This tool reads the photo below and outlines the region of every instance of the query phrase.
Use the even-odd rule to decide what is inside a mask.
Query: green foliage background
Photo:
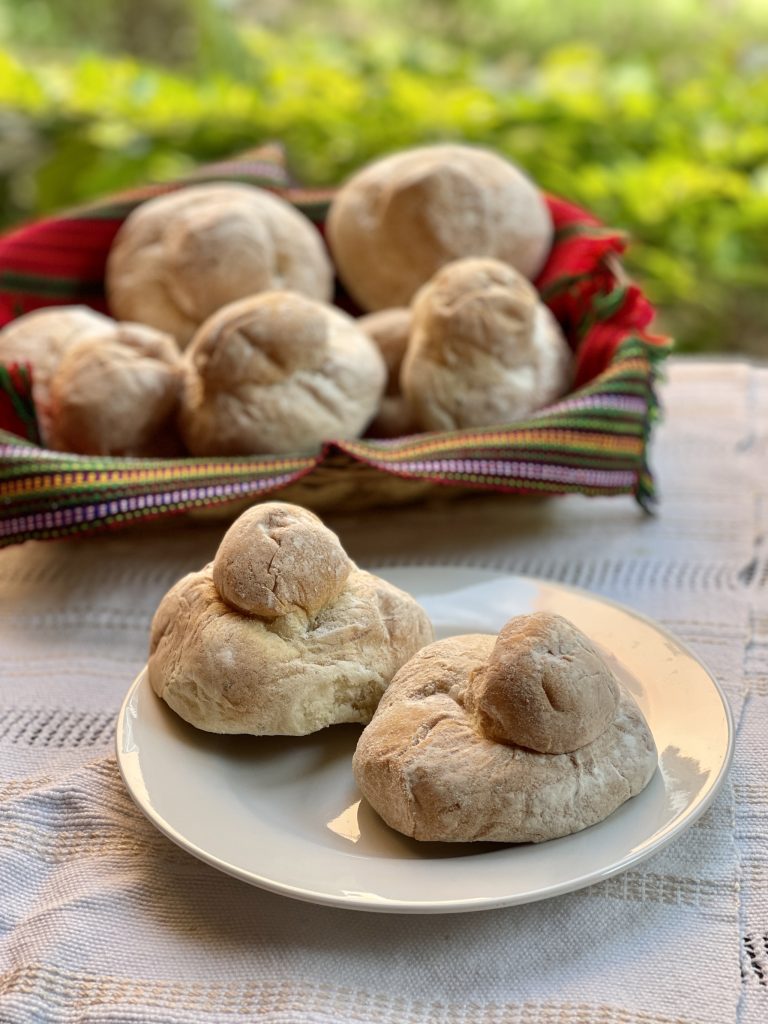
[[[644,0],[643,4],[574,0],[550,6],[529,0],[351,0],[259,3],[255,0],[0,0],[0,223],[7,225],[143,180],[169,178],[196,163],[276,138],[284,140],[295,173],[308,183],[333,183],[375,154],[428,140],[461,139],[493,146],[523,165],[542,187],[579,202],[633,237],[627,265],[661,309],[661,327],[676,336],[680,349],[768,351],[768,4],[761,0]]]

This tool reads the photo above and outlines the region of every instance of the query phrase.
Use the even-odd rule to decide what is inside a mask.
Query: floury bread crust
[[[93,335],[102,335],[114,326],[111,319],[84,306],[70,306],[37,310],[19,317],[0,330],[0,361],[27,363],[33,368],[33,394],[42,440],[47,446],[50,436],[50,396],[51,382],[63,357],[70,347]]]
[[[71,306],[41,310],[19,317],[0,332],[0,361],[28,362],[32,368],[34,399],[43,443],[54,450],[100,455],[172,455],[181,453],[175,422],[182,382],[181,354],[173,338],[143,324],[118,322],[83,306]]]
[[[409,149],[372,162],[353,175],[336,193],[330,209],[327,224],[328,238],[341,279],[354,298],[367,312],[409,304],[417,290],[444,264],[466,256],[490,256],[508,263],[532,280],[542,268],[550,250],[553,236],[552,220],[541,192],[518,168],[499,155],[483,148],[454,144],[442,144]]]
[[[386,394],[391,397],[400,393],[399,380],[400,368],[408,346],[412,323],[411,311],[407,308],[393,308],[366,315],[357,319],[356,324],[376,344],[384,359],[388,374]]]
[[[395,676],[372,720],[360,737],[353,761],[354,774],[365,798],[392,828],[420,840],[459,841],[540,842],[575,832],[601,821],[647,785],[655,771],[657,758],[654,740],[637,704],[593,663],[592,646],[568,621],[545,612],[513,619],[499,636],[471,635],[444,639],[422,649]],[[548,722],[568,751],[549,753],[517,744],[509,734],[537,736]],[[517,669],[533,657],[532,673],[516,696],[505,666],[505,648],[511,665],[521,644],[524,648]],[[593,717],[607,723],[594,738],[579,746]],[[488,687],[488,673],[502,676],[502,685]],[[486,731],[488,720],[493,721],[492,736]],[[508,735],[499,737],[501,723]]]
[[[412,324],[412,315],[410,309],[397,308],[383,310],[363,316],[356,321],[356,325],[374,341],[386,362],[388,376],[386,390],[377,414],[369,428],[368,435],[374,437],[397,437],[418,432],[418,427],[412,410],[400,387],[400,369],[408,347]]]
[[[600,736],[614,720],[619,702],[619,686],[613,674],[589,639],[561,616],[540,613],[515,617],[503,627],[486,662],[473,674],[464,696],[464,703],[482,734],[498,742],[510,743],[543,753],[564,753],[584,747]]]
[[[57,450],[99,455],[146,455],[181,452],[181,445],[176,430],[176,420],[183,378],[180,350],[171,336],[141,324],[107,322],[103,329],[68,347],[50,383],[50,407],[49,446]]]
[[[345,313],[292,292],[267,292],[227,305],[203,324],[185,354],[186,372],[180,421],[181,430],[189,451],[194,455],[275,453],[317,450],[323,441],[360,436],[376,412],[387,379],[384,360],[373,341]]]
[[[511,423],[547,405],[567,391],[572,375],[572,354],[551,312],[541,303],[533,286],[513,268],[493,259],[466,258],[444,266],[419,292],[413,304],[413,323],[409,346],[400,371],[401,388],[418,424],[423,430],[450,430]]]
[[[308,219],[281,198],[254,186],[229,183],[187,187],[141,204],[126,220],[115,238],[107,263],[106,286],[111,309],[118,318],[146,323],[172,334],[183,349],[202,322],[225,304],[264,290],[294,290],[317,300],[331,301],[334,273],[319,233]]]
[[[148,676],[154,691],[190,724],[210,732],[264,735],[304,735],[341,722],[367,723],[396,670],[433,638],[432,627],[423,609],[408,595],[375,576],[358,569],[341,548],[337,538],[311,512],[285,503],[267,503],[248,510],[228,530],[212,564],[183,578],[164,596],[152,623]]]

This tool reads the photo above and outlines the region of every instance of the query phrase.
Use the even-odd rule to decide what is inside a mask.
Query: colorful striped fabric
[[[617,260],[626,242],[621,234],[605,228],[591,215],[560,199],[547,197],[557,230],[552,254],[536,285],[563,327],[576,355],[576,389],[565,399],[522,422],[471,431],[422,434],[394,440],[362,440],[328,443],[320,454],[165,460],[84,456],[48,451],[38,446],[28,378],[22,367],[0,369],[0,546],[28,539],[93,533],[106,529],[275,493],[321,467],[359,476],[362,489],[373,472],[415,481],[518,494],[633,494],[647,509],[655,493],[646,460],[647,441],[656,410],[654,383],[657,364],[669,350],[669,340],[647,332],[654,310],[636,287],[623,282]],[[322,227],[331,192],[296,188],[289,181],[278,147],[267,147],[237,159],[205,167],[183,181],[122,194],[86,208],[21,228],[0,240],[0,323],[44,305],[82,303],[107,311],[103,285],[104,266],[109,246],[123,219],[136,205],[159,192],[206,180],[241,180],[277,190]],[[349,310],[352,305],[339,287],[335,301]]]

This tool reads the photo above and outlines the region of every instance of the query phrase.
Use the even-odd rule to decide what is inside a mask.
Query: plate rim
[[[644,623],[669,640],[704,670],[720,701],[726,719],[727,741],[719,770],[706,792],[692,810],[667,825],[650,845],[629,853],[608,867],[599,868],[579,877],[510,896],[461,898],[453,900],[387,900],[386,896],[368,900],[358,895],[331,894],[276,881],[230,863],[204,849],[181,834],[147,801],[141,799],[140,787],[135,786],[133,777],[135,770],[122,747],[128,713],[133,698],[141,685],[148,684],[148,665],[144,665],[130,686],[121,704],[115,727],[115,751],[118,768],[124,784],[135,805],[160,832],[182,849],[221,872],[258,888],[305,902],[339,909],[398,914],[439,914],[472,912],[524,905],[577,891],[622,873],[659,852],[690,827],[708,810],[721,788],[732,762],[735,746],[735,723],[729,701],[716,676],[705,661],[682,640],[656,620],[620,602],[575,585],[486,566],[425,563],[374,565],[366,568],[366,572],[385,573],[389,570],[425,570],[480,574],[493,578],[511,579],[566,591],[612,607]]]

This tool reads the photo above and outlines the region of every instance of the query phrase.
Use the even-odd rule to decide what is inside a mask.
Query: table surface
[[[712,808],[672,846],[629,872],[587,889],[540,903],[465,915],[407,917],[374,915],[296,902],[226,877],[172,845],[142,817],[122,785],[113,754],[115,718],[123,696],[145,659],[149,622],[160,597],[179,576],[210,559],[223,529],[219,526],[123,533],[100,539],[27,544],[0,553],[0,1022],[184,1023],[191,1022],[353,1024],[685,1024],[768,1021],[768,484],[768,370],[741,362],[671,360],[662,394],[666,417],[656,434],[652,460],[662,493],[659,515],[647,518],[629,498],[524,500],[492,496],[368,513],[360,517],[325,517],[362,565],[461,564],[484,566],[566,582],[614,598],[662,622],[707,661],[729,698],[737,728],[736,761]]]

